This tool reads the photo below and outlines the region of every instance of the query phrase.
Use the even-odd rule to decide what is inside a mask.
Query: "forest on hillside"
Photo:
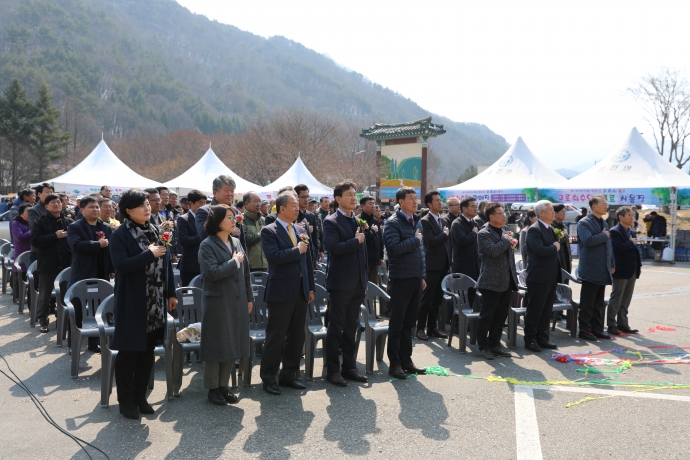
[[[186,153],[190,165],[202,155],[209,140],[216,137],[237,138],[234,143],[239,145],[241,135],[275,119],[297,113],[321,116],[325,124],[336,123],[339,131],[357,134],[359,129],[377,122],[401,122],[427,117],[429,113],[410,100],[367,79],[363,75],[343,69],[328,58],[282,36],[265,39],[192,13],[172,0],[154,0],[143,2],[119,0],[0,0],[0,87],[5,87],[16,77],[26,88],[30,97],[35,99],[42,83],[49,85],[62,129],[70,135],[70,140],[52,166],[58,171],[70,168],[85,156],[103,136],[117,154],[122,156],[116,145],[140,145],[149,142],[180,138],[180,133],[197,133],[203,138]],[[490,164],[508,148],[506,141],[481,124],[459,123],[434,115],[433,122],[443,124],[448,133],[432,141],[438,165],[432,173],[438,185],[452,184],[468,165]],[[230,158],[238,152],[235,148],[218,154]],[[7,146],[3,143],[0,150],[6,160]],[[344,147],[328,154],[337,155],[348,149]],[[299,152],[284,152],[294,160]],[[130,164],[138,172],[143,173],[139,164]],[[286,151],[292,144],[288,142],[280,147]]]

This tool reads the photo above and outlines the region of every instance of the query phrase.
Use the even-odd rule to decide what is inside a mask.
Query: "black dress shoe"
[[[306,389],[306,385],[301,382],[301,381],[293,379],[294,380],[281,380],[283,379],[279,380],[279,385],[282,386],[288,387],[299,390],[304,390]]]
[[[618,327],[614,326],[609,326],[608,329],[608,333],[611,335],[621,336],[621,331]]]
[[[208,400],[214,404],[217,405],[226,405],[227,403],[220,390],[221,389],[215,388],[217,389],[210,389],[208,392]]]
[[[607,333],[603,331],[594,331],[595,338],[596,337],[600,339],[604,339],[606,340],[611,339],[611,336]]]
[[[327,374],[327,380],[331,383],[337,386],[343,387],[347,387],[347,383],[343,378],[340,373],[336,372],[335,373],[331,373]]]
[[[525,348],[531,351],[536,352],[541,352],[542,350],[542,348],[535,342],[528,342],[530,343],[525,343]]]
[[[238,402],[238,397],[230,391],[228,387],[220,387],[219,389],[222,396],[226,402],[230,404],[234,404]]]
[[[101,349],[99,345],[88,345],[87,349],[95,353],[99,354],[101,353]]]
[[[150,414],[154,414],[155,412],[154,408],[147,402],[146,397],[141,397],[135,401],[135,405],[136,405],[140,413],[150,415]]]
[[[278,385],[275,381],[270,381],[272,382],[264,382],[263,385],[263,389],[268,393],[274,395],[280,395],[281,391]]]
[[[480,349],[480,356],[485,359],[489,360],[493,360],[494,359],[494,355],[489,348],[482,348],[484,349]]]
[[[628,334],[635,334],[639,333],[639,330],[630,328],[629,326],[621,326],[619,325],[618,327],[620,330],[621,331]]]
[[[557,349],[558,347],[555,343],[548,341],[545,342],[539,341],[537,343],[541,349]]]
[[[130,419],[139,420],[139,411],[136,405],[132,402],[119,402],[119,410],[122,415]]]
[[[394,366],[389,369],[389,374],[393,377],[399,379],[406,379],[407,377],[406,373],[403,370],[401,366]]]
[[[584,330],[581,329],[578,334],[578,337],[587,340],[591,341],[595,341],[597,340],[596,336],[588,331]]]
[[[506,357],[512,357],[512,354],[508,351],[503,348],[499,345],[490,348],[490,352],[495,356]]]
[[[416,338],[424,341],[428,341],[428,337],[424,332],[424,330],[420,329],[418,329],[416,333]]]
[[[444,339],[445,339],[449,336],[447,334],[443,333],[437,328],[434,329],[429,331],[428,329],[427,333],[427,337],[434,337]]]
[[[406,364],[402,364],[401,367],[405,372],[412,374],[425,375],[426,373],[425,369],[423,368],[416,367],[413,362],[411,362]]]
[[[49,319],[47,318],[41,320],[40,332],[43,333],[47,333],[49,330]]]
[[[346,379],[358,382],[367,383],[368,381],[368,377],[364,376],[359,373],[357,369],[341,369],[341,376]]]

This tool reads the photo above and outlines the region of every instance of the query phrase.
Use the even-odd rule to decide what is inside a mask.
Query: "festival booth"
[[[588,170],[568,181],[564,181],[554,187],[540,186],[538,190],[539,199],[545,199],[555,202],[587,205],[591,196],[600,194],[606,196],[609,204],[614,206],[627,205],[637,205],[670,206],[670,250],[665,253],[663,259],[667,261],[673,261],[676,241],[676,217],[678,205],[690,205],[690,176],[672,165],[652,148],[634,127],[624,143],[601,161]]]
[[[210,197],[212,196],[212,184],[214,179],[220,175],[228,175],[236,182],[235,195],[241,199],[241,195],[247,192],[260,190],[261,186],[250,182],[240,177],[230,169],[220,160],[209,145],[207,152],[188,170],[176,178],[170,180],[164,184],[168,188],[177,192],[179,196],[186,196],[190,191],[195,189],[203,192]]]
[[[71,197],[88,194],[100,191],[103,185],[109,185],[113,196],[117,197],[130,188],[142,188],[156,187],[159,183],[139,175],[122,162],[110,149],[102,139],[95,149],[83,160],[73,168],[64,174],[46,182],[53,183],[56,191],[63,191]],[[30,184],[34,186],[39,184]]]
[[[564,182],[565,178],[551,169],[535,156],[519,136],[517,141],[490,167],[470,180],[454,186],[438,189],[444,202],[447,198],[455,197],[461,200],[470,195],[478,200],[486,199],[492,202],[512,203],[519,202],[534,202],[537,198],[537,187],[547,186]]]
[[[307,185],[311,197],[319,198],[324,196],[329,197],[333,197],[333,189],[321,183],[311,174],[302,161],[299,156],[294,164],[281,176],[268,185],[258,190],[260,196],[264,199],[275,199],[278,191],[282,188],[288,186],[294,187],[299,184],[303,184]]]

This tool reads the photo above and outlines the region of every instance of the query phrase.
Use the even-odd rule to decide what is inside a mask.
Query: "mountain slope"
[[[52,87],[58,107],[66,113],[65,124],[81,122],[81,135],[94,145],[102,131],[109,138],[129,138],[137,134],[156,133],[195,129],[207,134],[239,132],[256,118],[268,117],[281,110],[303,108],[361,123],[363,127],[373,122],[401,122],[427,117],[429,113],[410,100],[334,63],[331,59],[283,37],[263,38],[194,14],[171,0],[148,0],[144,2],[123,0],[0,0],[0,77],[0,86],[5,86],[12,77],[19,77],[32,94],[44,80]],[[432,147],[441,159],[441,175],[452,182],[470,162],[477,165],[489,165],[508,148],[506,141],[482,124],[456,123],[436,115],[433,122],[444,124],[448,133],[432,141]]]

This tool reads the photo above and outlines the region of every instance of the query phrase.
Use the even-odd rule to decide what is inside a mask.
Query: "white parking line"
[[[538,425],[534,400],[533,390],[531,386],[524,386],[514,385],[516,435],[517,457],[518,460],[542,460],[542,455]]]
[[[544,386],[536,385],[527,387],[518,385],[515,388],[529,388],[541,390],[591,394],[627,397],[646,399],[666,400],[684,402],[690,402],[690,396],[673,395],[667,394],[648,392],[640,392],[613,390],[580,386],[576,387],[558,386]]]

